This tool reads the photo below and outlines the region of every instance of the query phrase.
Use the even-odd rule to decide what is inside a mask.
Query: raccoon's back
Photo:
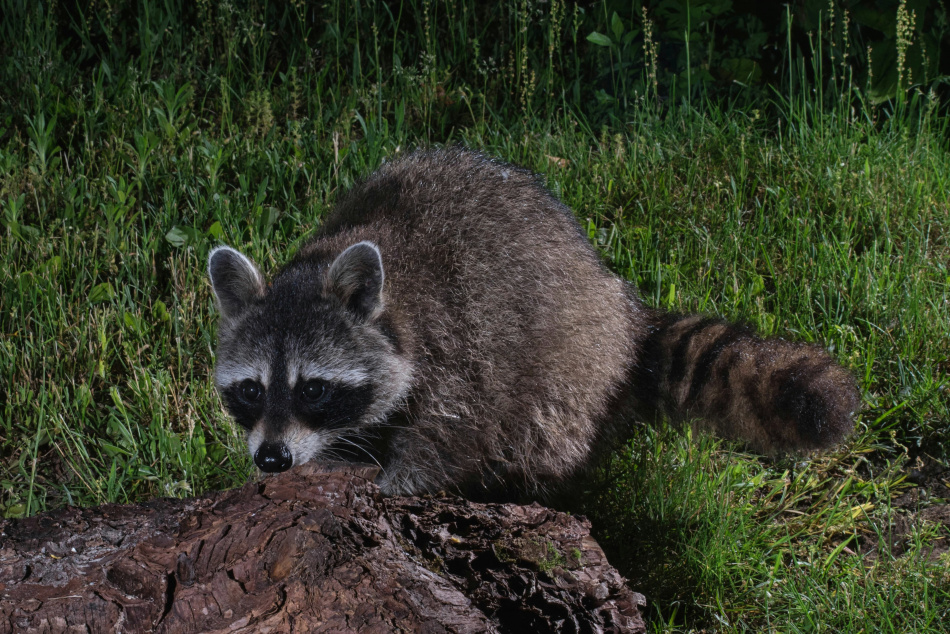
[[[385,265],[387,310],[402,324],[418,370],[411,396],[409,438],[417,453],[432,454],[418,463],[458,471],[451,480],[492,477],[523,478],[530,488],[536,480],[564,477],[587,458],[603,418],[633,363],[636,337],[647,326],[627,285],[604,267],[568,208],[554,198],[532,173],[461,149],[415,153],[385,165],[342,199],[312,245],[334,250],[361,238],[377,242]]]

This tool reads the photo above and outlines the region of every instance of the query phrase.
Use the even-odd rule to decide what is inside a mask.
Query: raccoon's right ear
[[[213,248],[209,256],[208,272],[219,309],[224,319],[230,321],[238,317],[252,300],[263,298],[265,291],[264,278],[251,260],[236,250],[226,246]]]

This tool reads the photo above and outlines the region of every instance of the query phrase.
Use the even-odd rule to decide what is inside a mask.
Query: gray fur
[[[663,314],[642,306],[635,289],[605,268],[570,212],[527,171],[463,149],[416,152],[389,162],[343,197],[317,233],[267,287],[251,261],[219,248],[210,255],[209,272],[221,312],[216,382],[224,396],[243,380],[255,380],[267,388],[259,418],[247,424],[252,455],[264,443],[286,443],[296,463],[335,456],[378,461],[383,468],[379,482],[386,494],[410,494],[447,489],[487,495],[507,488],[532,493],[570,477],[622,433],[623,421],[665,415],[677,420],[702,416],[718,432],[747,439],[757,448],[769,452],[834,443],[850,430],[859,401],[852,379],[820,348],[758,338],[729,323]],[[351,414],[332,411],[304,420],[296,411],[299,387],[314,379],[330,385],[331,394],[369,394]],[[819,405],[799,396],[823,391]]]

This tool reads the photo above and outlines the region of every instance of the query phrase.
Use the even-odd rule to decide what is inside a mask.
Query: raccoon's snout
[[[255,463],[261,471],[270,473],[279,472],[283,472],[289,469],[293,463],[293,457],[288,447],[284,443],[264,442],[260,446],[255,453],[254,458]]]

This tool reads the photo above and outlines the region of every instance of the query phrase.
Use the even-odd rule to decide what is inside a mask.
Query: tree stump
[[[535,505],[479,504],[453,498],[383,498],[372,481],[375,469],[350,466],[333,472],[308,465],[236,489],[188,500],[164,499],[138,504],[65,509],[25,519],[0,521],[0,632],[434,632],[641,632],[645,628],[639,612],[644,597],[631,591],[589,534],[588,521]]]

